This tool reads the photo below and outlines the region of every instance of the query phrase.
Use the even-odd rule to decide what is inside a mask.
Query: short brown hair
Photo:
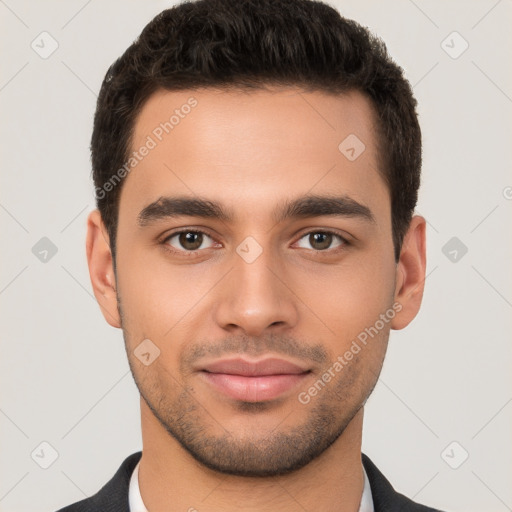
[[[104,188],[108,181],[128,161],[136,117],[149,97],[159,89],[180,90],[209,87],[220,88],[263,88],[268,85],[294,86],[337,94],[353,90],[361,91],[370,100],[376,113],[381,158],[379,169],[390,191],[395,259],[399,258],[402,243],[417,202],[421,168],[421,134],[416,112],[416,103],[409,82],[404,78],[402,69],[391,60],[383,42],[357,23],[343,17],[333,8],[321,2],[312,0],[199,0],[179,4],[160,13],[143,30],[139,37],[108,69],[98,98],[91,144],[92,165],[97,204],[108,232],[115,265],[115,241],[122,181],[116,186]]]

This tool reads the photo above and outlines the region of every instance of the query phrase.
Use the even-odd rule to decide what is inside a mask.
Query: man
[[[306,0],[205,0],[177,5],[159,14],[108,71],[98,99],[91,150],[98,208],[88,218],[87,255],[94,293],[108,324],[122,329],[130,367],[141,396],[143,451],[128,456],[114,476],[95,496],[64,508],[60,512],[225,511],[433,511],[397,493],[361,449],[364,404],[376,384],[384,359],[390,330],[406,328],[420,309],[425,275],[425,219],[413,215],[420,180],[421,137],[411,89],[400,68],[390,60],[382,42],[323,3]]]

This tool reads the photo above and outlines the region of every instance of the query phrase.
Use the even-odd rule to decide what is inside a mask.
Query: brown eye
[[[338,247],[347,243],[344,238],[339,235],[335,233],[323,231],[313,231],[306,234],[299,240],[299,246],[304,248],[311,249],[318,251],[321,251]],[[303,240],[307,240],[306,244],[309,244],[309,247],[300,244]],[[336,238],[339,240],[337,244],[333,246],[333,242]]]
[[[201,249],[206,247],[202,247],[206,239],[212,239],[204,233],[196,231],[183,231],[181,232],[175,233],[167,238],[166,242],[174,248],[181,251],[193,251]]]
[[[202,233],[197,233],[190,232],[186,233],[180,233],[178,239],[182,247],[188,250],[195,250],[199,249],[202,243]]]
[[[329,248],[332,242],[332,235],[325,233],[314,233],[309,235],[309,242],[315,249],[322,250]]]

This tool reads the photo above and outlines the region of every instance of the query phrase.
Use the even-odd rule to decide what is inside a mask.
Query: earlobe
[[[402,307],[391,323],[391,327],[397,330],[402,329],[408,325],[414,318],[417,314],[420,308],[423,295],[426,267],[426,222],[424,218],[420,216],[414,216],[411,221],[409,228],[404,238],[399,261],[397,267],[396,276],[395,301]]]
[[[94,294],[105,319],[111,326],[119,328],[121,327],[120,317],[117,305],[117,300],[115,278],[111,251],[107,232],[102,220],[99,210],[94,210],[89,215],[87,222],[87,228],[86,249],[89,272]]]

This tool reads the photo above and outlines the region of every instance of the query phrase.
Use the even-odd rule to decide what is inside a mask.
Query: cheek
[[[201,310],[203,302],[221,274],[219,270],[214,268],[200,265],[172,265],[161,255],[154,257],[141,251],[140,255],[136,253],[120,257],[118,263],[118,286],[125,323],[128,330],[148,336],[152,335],[157,339],[162,338],[175,325],[185,323]]]
[[[305,302],[309,305],[328,328],[339,344],[349,342],[356,337],[367,328],[374,326],[375,322],[392,306],[394,287],[394,266],[392,260],[386,261],[368,258],[353,258],[342,265],[324,270],[319,274],[305,276],[309,285],[300,295],[308,298]],[[388,323],[385,328],[389,330]]]

